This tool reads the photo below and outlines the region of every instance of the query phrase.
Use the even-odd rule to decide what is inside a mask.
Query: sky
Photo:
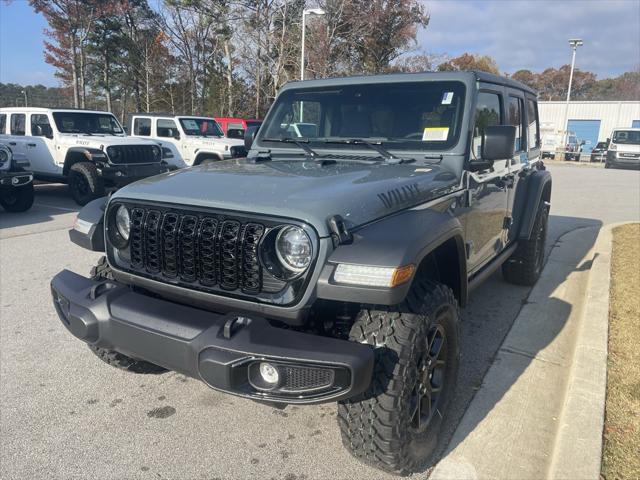
[[[548,67],[557,67],[570,62],[571,54],[568,38],[582,38],[585,45],[578,50],[576,66],[581,69],[595,72],[599,78],[613,77],[640,66],[640,0],[422,0],[431,16],[430,25],[418,34],[417,51],[455,56],[465,52],[493,56],[502,72],[510,73],[523,68],[538,72]],[[42,16],[33,12],[26,0],[13,0],[7,4],[4,0],[0,0],[0,83],[59,85],[53,68],[44,62],[43,48],[45,21]]]

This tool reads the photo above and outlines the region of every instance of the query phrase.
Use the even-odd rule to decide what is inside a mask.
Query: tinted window
[[[139,136],[151,136],[151,118],[136,118],[134,121],[133,134]]]
[[[281,140],[292,136],[291,130],[300,132],[300,125],[316,148],[336,148],[336,142],[357,139],[375,139],[391,149],[445,150],[454,146],[459,138],[464,107],[465,87],[461,82],[434,82],[357,84],[286,90],[278,97],[265,124],[260,129],[258,141],[267,142]],[[285,144],[278,145],[287,149]],[[329,146],[327,142],[335,142]]]
[[[180,118],[179,120],[182,127],[186,134],[190,136],[217,136],[222,137],[224,135],[219,125],[214,119],[206,118]]]
[[[106,134],[120,134],[124,132],[114,116],[108,113],[74,112],[58,112],[52,114],[54,121],[59,132],[64,133]]]
[[[612,139],[613,143],[622,144],[629,144],[640,145],[640,131],[629,131],[619,130],[615,131]]]
[[[516,152],[525,150],[526,146],[525,139],[525,130],[523,110],[523,100],[515,97],[509,97],[508,112],[508,124],[516,127],[515,150]]]
[[[528,125],[528,130],[529,148],[535,148],[539,147],[540,143],[539,139],[540,135],[539,128],[538,114],[536,106],[536,102],[530,99],[527,99],[528,117],[529,127]]]
[[[11,135],[25,135],[25,130],[26,114],[12,114],[11,117],[10,127],[10,131]]]
[[[499,125],[502,123],[501,106],[501,97],[499,94],[486,92],[479,92],[478,95],[475,117],[474,137],[473,142],[473,150],[477,158],[480,157],[481,141],[484,130],[487,126]]]
[[[177,127],[176,123],[172,120],[166,119],[158,119],[156,128],[158,137],[172,138],[179,133]]]
[[[0,134],[5,134],[6,132],[6,114],[0,114]]]
[[[32,114],[31,117],[31,135],[36,136],[47,136],[52,134],[52,129],[49,120],[48,116],[44,114]]]

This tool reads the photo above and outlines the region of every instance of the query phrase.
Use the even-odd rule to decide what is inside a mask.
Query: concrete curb
[[[602,228],[593,249],[593,259],[586,294],[581,327],[576,343],[576,347],[558,433],[550,469],[550,477],[556,479],[596,479],[600,478],[606,394],[609,313],[611,261],[613,229],[622,224],[611,224]]]
[[[606,381],[610,265],[612,230],[617,224],[596,228],[583,228],[565,234],[553,249],[540,280],[530,293],[527,304],[521,310],[478,391],[458,426],[445,456],[432,472],[431,480],[505,478],[598,479],[600,474]]]

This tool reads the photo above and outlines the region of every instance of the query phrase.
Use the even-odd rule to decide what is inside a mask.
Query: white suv
[[[107,188],[119,187],[140,179],[168,171],[170,165],[165,161],[172,156],[169,150],[150,140],[126,137],[123,128],[110,112],[69,109],[25,108],[0,108],[0,141],[7,144],[13,152],[25,154],[29,161],[36,180],[68,184],[72,195],[77,204],[83,205],[94,199],[105,195]]]
[[[128,123],[128,130],[131,135],[141,138],[150,138],[160,142],[164,148],[170,148],[175,158],[189,166],[198,165],[204,162],[215,161],[245,156],[246,152],[243,140],[226,138],[216,120],[210,117],[188,116],[182,116],[159,114],[137,113],[130,116]]]

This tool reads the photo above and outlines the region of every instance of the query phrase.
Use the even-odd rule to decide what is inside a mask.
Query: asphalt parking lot
[[[104,365],[62,327],[50,303],[49,279],[64,267],[85,275],[99,256],[69,243],[67,233],[78,210],[62,185],[39,185],[33,210],[16,216],[0,212],[0,473],[2,479],[71,478],[131,478],[182,479],[247,478],[301,480],[394,478],[359,464],[342,448],[333,404],[277,409],[212,391],[201,383],[178,374],[138,375],[122,372]],[[621,221],[640,220],[640,172],[554,165],[550,167],[554,180],[548,249],[569,231]],[[505,284],[498,274],[473,293],[469,307],[462,313],[462,363],[457,392],[447,429],[450,436],[480,384],[497,350],[528,295],[529,289]],[[426,472],[413,477],[425,478]]]

